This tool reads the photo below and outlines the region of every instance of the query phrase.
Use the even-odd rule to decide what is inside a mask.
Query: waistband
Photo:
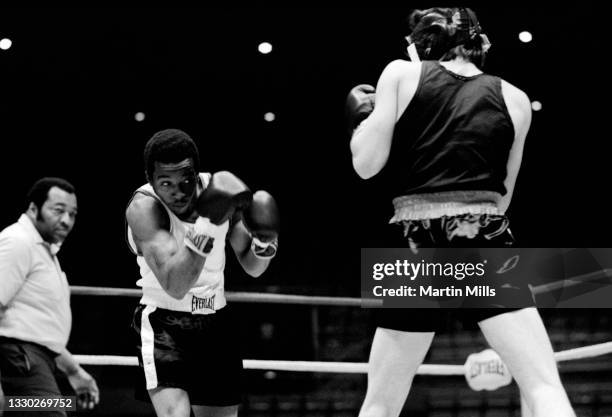
[[[162,289],[143,287],[143,295],[139,303],[143,304],[153,306],[163,309],[184,312],[201,315],[212,314],[226,306],[226,301],[223,288],[209,289],[202,289],[194,288],[189,291],[186,296],[179,300],[171,297]]]
[[[59,356],[59,353],[52,350],[44,346],[34,342],[26,341],[10,337],[0,336],[0,345],[5,344],[24,345],[37,350],[47,356],[52,360],[58,356]]]
[[[502,197],[500,193],[489,191],[450,191],[446,192],[419,194],[401,196],[393,199],[393,203],[395,211],[394,216],[390,219],[389,223],[398,223],[407,220],[421,220],[437,218],[445,216],[454,216],[466,214],[482,214],[499,215],[498,205]]]

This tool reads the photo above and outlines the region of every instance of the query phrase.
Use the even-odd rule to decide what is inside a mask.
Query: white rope
[[[588,284],[588,283],[606,278],[608,279],[612,278],[612,269],[605,268],[601,270],[575,276],[570,278],[536,286],[530,286],[532,293],[536,295],[551,292],[556,290],[565,289],[578,285]],[[609,283],[605,284],[609,286]]]
[[[606,354],[612,353],[612,341],[604,343],[588,346],[561,351],[555,353],[555,359],[558,361],[567,361],[587,358],[605,355]]]
[[[383,301],[364,298],[338,297],[282,294],[247,292],[233,292],[229,291],[225,293],[227,301],[236,302],[305,305],[371,307],[381,307]],[[606,278],[612,278],[612,269],[601,270],[546,284],[530,287],[531,291],[536,295],[587,283]],[[71,295],[142,297],[142,289],[81,286],[71,286]]]
[[[243,361],[244,369],[303,372],[355,373],[367,373],[368,363],[344,362],[324,362],[302,361],[256,360],[247,359]],[[554,357],[558,361],[565,361],[583,359],[612,353],[612,341],[600,344],[557,352]],[[118,356],[74,355],[77,361],[83,365],[105,365],[128,366],[138,366],[138,361],[136,357]],[[464,365],[447,365],[425,364],[420,366],[417,373],[421,375],[464,375]]]
[[[317,296],[279,294],[269,293],[241,292],[228,292],[224,293],[228,301],[235,302],[267,303],[276,304],[322,305],[335,306],[353,306],[357,307],[364,306],[376,306],[381,303],[376,303],[371,300],[357,298],[343,297]],[[98,287],[81,286],[71,286],[71,295],[117,296],[142,297],[142,289]]]
[[[138,366],[138,361],[137,357],[123,356],[99,355],[73,355],[75,359],[79,364],[84,365],[104,365],[127,366]]]
[[[351,373],[367,373],[368,363],[346,362],[324,362],[302,361],[260,360],[247,359],[242,362],[245,369],[282,371],[305,372]],[[98,355],[74,355],[75,359],[82,365],[104,365],[127,366],[138,366],[138,361],[137,357]],[[464,371],[463,365],[422,365],[419,369],[419,374],[436,375],[463,375]]]
[[[323,362],[301,361],[286,361],[264,360],[244,360],[243,364],[245,369],[260,369],[280,371],[305,372],[345,373],[360,374],[365,374],[368,370],[368,363],[344,362]],[[417,373],[423,375],[464,375],[464,365],[431,365],[421,365]]]

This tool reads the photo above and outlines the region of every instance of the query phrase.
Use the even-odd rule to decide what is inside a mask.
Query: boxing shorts
[[[401,220],[390,224],[389,227],[394,229],[387,240],[392,247],[409,247],[418,252],[418,248],[483,248],[512,248],[515,241],[509,227],[509,219],[504,215],[485,213],[464,213],[450,216],[442,216],[437,218]],[[517,308],[506,308],[502,305],[488,306],[479,305],[475,308],[470,308],[471,304],[467,303],[460,308],[448,309],[426,309],[394,308],[376,309],[376,326],[402,331],[421,332],[443,331],[455,327],[457,320],[461,321],[464,327],[471,328],[478,322],[497,315],[517,310]],[[498,294],[503,293],[505,299],[516,300],[520,299],[520,305],[535,306],[532,294],[526,282],[521,282],[519,273],[508,274],[508,281],[500,281],[496,283]]]
[[[201,315],[162,309],[157,307],[140,304],[135,310],[132,326],[135,331],[139,365],[142,370],[143,380],[136,389],[136,398],[145,401],[150,401],[147,390],[163,387],[181,388],[188,393],[192,405],[215,406],[228,406],[240,404],[242,400],[243,368],[239,339],[237,322],[233,319],[231,310],[227,307],[218,310],[215,314]]]

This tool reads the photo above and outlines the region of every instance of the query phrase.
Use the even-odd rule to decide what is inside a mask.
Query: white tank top
[[[226,305],[224,290],[225,247],[226,238],[229,227],[229,220],[221,225],[221,231],[223,238],[219,237],[215,238],[212,250],[207,257],[202,271],[196,283],[189,291],[183,299],[178,300],[165,293],[158,280],[135,244],[130,227],[127,225],[127,237],[130,248],[136,254],[141,277],[135,284],[143,288],[143,296],[140,303],[170,310],[191,312],[195,314],[210,314],[222,308]],[[170,219],[170,231],[180,248],[184,245],[184,237],[187,230],[193,227],[193,223],[181,221],[163,202],[154,191],[152,186],[148,183],[135,190],[134,195],[141,193],[157,199],[165,209]],[[204,188],[208,186],[211,174],[201,172],[199,176]]]

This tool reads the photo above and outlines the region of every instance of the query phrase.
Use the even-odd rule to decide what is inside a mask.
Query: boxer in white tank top
[[[229,172],[199,173],[198,149],[192,139],[181,130],[169,129],[156,133],[147,143],[144,153],[148,183],[135,191],[126,211],[128,245],[137,257],[141,275],[137,283],[143,289],[143,296],[135,313],[133,326],[138,336],[139,362],[144,374],[144,383],[137,388],[137,395],[143,399],[150,398],[158,416],[189,416],[192,409],[196,416],[236,416],[241,397],[242,360],[238,347],[236,326],[226,305],[224,290],[225,245],[228,241],[246,274],[257,277],[265,271],[276,252],[277,245],[275,225],[276,211],[268,210],[269,194],[260,191],[254,195],[267,198],[263,204],[255,203],[254,196],[240,180]]]
[[[140,303],[177,311],[187,311],[196,314],[210,314],[224,307],[226,303],[224,291],[225,242],[229,226],[229,220],[223,224],[219,238],[214,241],[211,253],[207,256],[202,270],[195,284],[182,299],[177,300],[164,291],[154,273],[137,247],[132,236],[131,228],[127,225],[127,237],[130,248],[136,255],[141,277],[136,283],[144,291]],[[136,190],[134,197],[140,194],[156,199],[162,205],[170,220],[170,233],[179,245],[184,245],[183,241],[187,230],[192,229],[195,224],[180,220],[155,192],[151,184],[145,184]],[[199,179],[203,188],[207,187],[211,177],[210,173],[199,173]]]

